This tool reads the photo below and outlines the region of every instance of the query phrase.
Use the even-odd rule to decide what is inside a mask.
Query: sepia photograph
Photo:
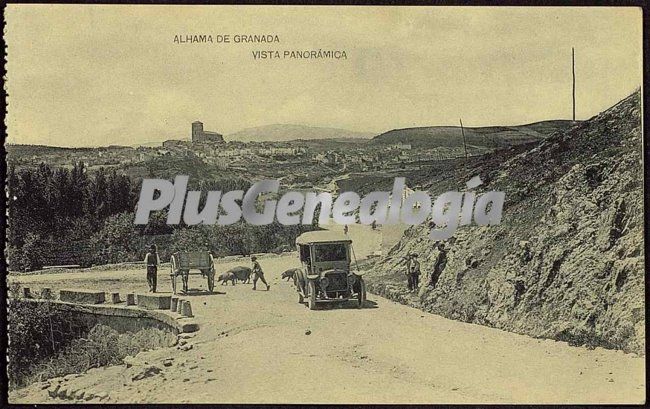
[[[643,9],[639,7],[371,6],[100,4],[6,4],[5,8],[5,182],[6,224],[3,256],[6,267],[6,398],[9,404],[475,404],[646,404],[645,280],[643,86]]]

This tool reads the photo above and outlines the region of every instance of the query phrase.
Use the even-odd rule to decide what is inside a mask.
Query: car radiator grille
[[[333,291],[340,291],[347,290],[347,275],[344,273],[335,273],[333,274],[328,274],[327,276],[330,281],[327,290],[328,292]]]

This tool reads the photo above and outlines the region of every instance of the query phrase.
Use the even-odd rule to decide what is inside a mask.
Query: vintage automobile
[[[351,268],[351,256],[353,256],[352,241],[344,234],[328,231],[312,231],[301,234],[296,240],[297,248],[302,267],[294,273],[294,283],[299,294],[299,302],[303,303],[306,298],[310,310],[316,309],[318,303],[334,303],[354,300],[360,309],[364,306],[366,298],[366,286],[359,270]]]

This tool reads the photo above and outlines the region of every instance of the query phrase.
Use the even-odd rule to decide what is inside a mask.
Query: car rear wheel
[[[308,285],[308,306],[310,310],[315,310],[316,308],[316,286],[314,281],[313,280],[309,280]]]
[[[360,278],[359,286],[359,290],[357,298],[357,308],[363,308],[364,305],[366,300],[366,289],[365,282],[361,279]]]
[[[212,293],[214,289],[214,281],[215,273],[211,273],[209,272],[207,276],[207,280],[208,288],[209,292]]]

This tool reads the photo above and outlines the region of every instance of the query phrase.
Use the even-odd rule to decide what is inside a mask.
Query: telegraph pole
[[[465,159],[467,159],[468,155],[467,151],[466,142],[463,125],[462,123],[462,119],[460,119],[460,123],[463,140],[464,149]]]
[[[575,65],[575,51],[573,46],[572,48],[572,91],[573,113],[573,120],[575,123],[576,119],[576,86]]]

